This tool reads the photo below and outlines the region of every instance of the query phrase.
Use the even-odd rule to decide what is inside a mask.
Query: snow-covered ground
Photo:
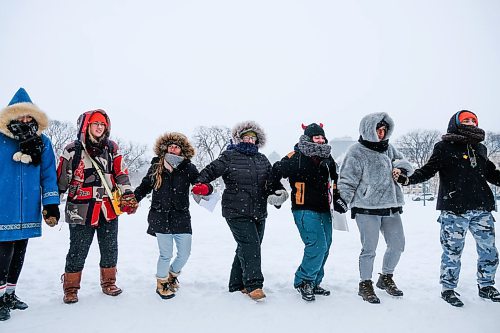
[[[242,294],[227,292],[227,281],[234,253],[235,243],[218,207],[211,213],[192,202],[193,244],[192,254],[180,278],[181,288],[176,297],[169,300],[161,300],[155,292],[155,272],[157,256],[156,240],[145,233],[148,202],[143,201],[137,215],[120,217],[119,246],[118,285],[125,290],[119,297],[110,297],[101,293],[99,284],[98,247],[95,239],[84,270],[78,304],[67,305],[62,302],[62,286],[60,279],[69,243],[67,225],[63,223],[53,229],[44,226],[44,236],[30,241],[25,264],[16,293],[31,306],[25,311],[13,310],[11,319],[0,324],[0,332],[86,332],[218,332],[358,332],[497,332],[500,305],[478,298],[475,278],[476,254],[473,240],[469,234],[463,257],[461,278],[458,290],[465,304],[464,308],[454,308],[440,299],[439,270],[440,257],[439,228],[434,202],[426,206],[408,199],[403,216],[407,245],[395,275],[396,282],[406,295],[398,300],[377,289],[382,304],[373,305],[363,301],[357,294],[358,274],[359,235],[354,220],[348,219],[351,232],[334,232],[334,239],[323,285],[333,291],[330,297],[317,297],[316,302],[306,303],[292,287],[294,272],[301,259],[303,247],[290,212],[289,203],[279,210],[270,207],[263,245],[263,269],[267,299],[258,304]],[[385,244],[381,236],[374,274],[379,271]]]

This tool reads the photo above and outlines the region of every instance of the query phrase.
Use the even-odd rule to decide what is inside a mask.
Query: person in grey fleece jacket
[[[361,121],[359,130],[360,136],[359,141],[350,147],[341,166],[338,184],[338,188],[342,198],[349,206],[351,210],[351,217],[356,219],[360,235],[362,247],[359,258],[360,280],[358,294],[366,301],[373,303],[381,303],[373,290],[372,277],[373,267],[380,231],[385,239],[387,246],[383,261],[382,271],[376,285],[392,296],[402,296],[403,292],[399,290],[393,280],[393,273],[406,244],[400,215],[404,204],[404,197],[401,189],[394,179],[402,173],[410,176],[414,169],[411,165],[397,149],[389,143],[389,139],[394,130],[394,122],[388,114],[383,112],[367,114]]]

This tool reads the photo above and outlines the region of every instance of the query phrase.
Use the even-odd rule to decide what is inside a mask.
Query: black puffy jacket
[[[158,190],[154,190],[154,181],[151,176],[155,169],[154,165],[159,161],[159,157],[154,157],[151,162],[151,166],[139,186],[135,189],[134,193],[138,201],[142,200],[146,195],[152,191],[152,200],[150,210],[148,216],[148,234],[162,233],[169,234],[192,233],[191,224],[191,219],[189,211],[189,205],[190,185],[195,183],[196,178],[200,175],[197,168],[187,159],[180,163],[178,167],[171,172],[164,171],[162,175],[162,184]]]
[[[222,197],[222,215],[227,219],[242,217],[257,219],[267,217],[267,196],[274,191],[269,187],[272,167],[266,156],[260,153],[252,155],[248,155],[235,150],[226,150],[215,160],[208,165],[201,171],[197,182],[205,183],[209,183],[221,176],[225,184],[225,188]]]
[[[476,144],[441,141],[434,146],[433,152],[427,163],[422,167],[414,172],[409,178],[409,184],[415,184],[428,180],[439,172],[440,181],[437,205],[437,210],[451,211],[460,215],[468,210],[478,210],[491,211],[495,209],[495,204],[492,192],[487,182],[500,186],[500,172],[487,156],[487,148],[481,143]],[[447,133],[454,133],[456,125],[454,117],[451,118]],[[474,168],[470,159],[475,156],[477,164]]]
[[[327,158],[312,158],[305,155],[296,149],[273,165],[273,183],[282,178],[288,178],[291,186],[291,194],[292,210],[311,210],[319,212],[330,212],[329,195],[329,180],[332,180],[336,185],[338,177],[335,160],[330,156]]]

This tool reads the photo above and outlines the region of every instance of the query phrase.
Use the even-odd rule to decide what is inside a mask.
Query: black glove
[[[41,160],[42,153],[44,146],[42,140],[40,136],[32,136],[19,143],[21,153],[31,156],[31,163],[35,165],[36,165],[40,164]]]
[[[348,207],[346,203],[341,197],[339,191],[335,189],[332,194],[333,204],[334,210],[342,214],[347,212],[348,211]]]
[[[409,181],[409,180],[408,176],[402,173],[398,176],[397,181],[397,182],[405,186],[408,185]]]
[[[42,214],[45,221],[50,227],[56,226],[60,218],[59,206],[56,204],[47,204],[49,205],[44,205],[43,208]]]

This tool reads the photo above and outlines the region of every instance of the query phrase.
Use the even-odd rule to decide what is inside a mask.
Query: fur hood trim
[[[38,125],[38,129],[37,134],[40,135],[48,127],[49,121],[47,116],[39,107],[32,103],[26,102],[22,102],[11,105],[4,108],[0,111],[0,132],[11,138],[14,138],[13,134],[9,131],[7,126],[12,120],[16,120],[17,118],[22,116],[29,115],[37,121]]]
[[[154,147],[154,151],[156,155],[161,156],[166,154],[168,145],[173,143],[181,147],[182,154],[185,158],[190,159],[195,155],[195,149],[191,144],[188,139],[184,134],[176,132],[167,132],[161,136],[157,139]]]
[[[394,130],[394,122],[392,118],[388,114],[384,112],[380,112],[376,113],[372,113],[367,115],[363,117],[360,123],[359,132],[363,139],[367,141],[374,142],[381,142],[378,138],[376,130],[376,126],[379,122],[383,120],[388,123],[388,127],[386,135],[383,140],[388,140],[392,134]]]
[[[236,124],[232,131],[232,139],[235,144],[242,142],[241,135],[246,132],[251,131],[255,132],[257,136],[256,146],[261,149],[265,145],[266,141],[266,136],[264,131],[260,125],[253,121],[245,121],[240,123]]]

